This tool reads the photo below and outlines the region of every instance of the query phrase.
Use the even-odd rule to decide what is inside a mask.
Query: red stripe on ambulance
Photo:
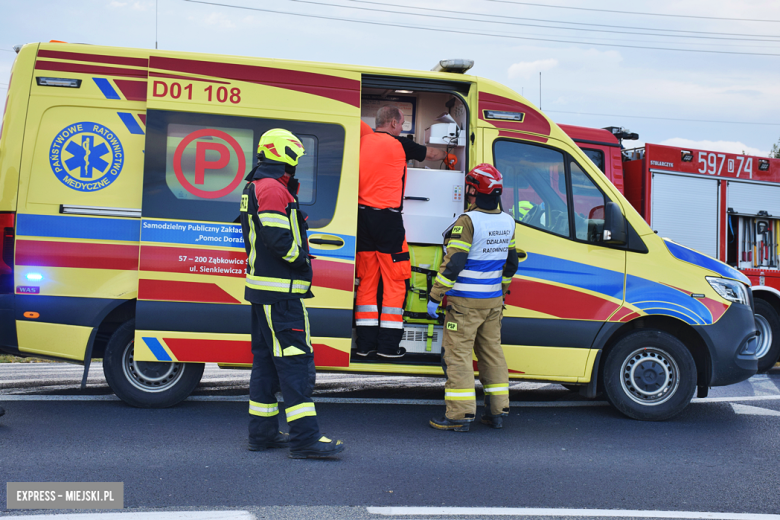
[[[35,66],[35,70],[43,70],[78,73],[108,76],[147,77],[147,71],[139,69],[130,69],[111,67],[107,67],[74,63],[61,62],[38,60]]]
[[[213,250],[143,245],[139,270],[181,273],[206,274],[221,276],[229,276],[241,278],[245,278],[246,254],[243,250],[233,251]]]
[[[139,279],[138,292],[138,299],[143,300],[172,301],[208,303],[231,303],[236,304],[241,303],[216,284],[210,283],[188,282],[163,280]]]
[[[511,292],[506,298],[506,303],[510,305],[531,310],[566,319],[574,319],[606,321],[609,317],[620,305],[608,300],[589,294],[545,283],[515,278],[511,285]]]
[[[140,263],[140,270],[145,271],[167,272],[227,276],[245,278],[246,254],[243,250],[231,251],[143,245]],[[350,263],[341,263],[318,259],[312,261],[314,271],[313,286],[348,291],[352,291],[354,286],[354,265]]]
[[[40,58],[50,58],[66,60],[123,65],[127,66],[142,67],[146,68],[148,65],[148,60],[145,58],[138,58],[103,55],[44,50],[39,50],[37,56]]]
[[[547,143],[548,139],[547,138],[525,133],[518,132],[504,131],[499,131],[499,137],[517,138],[522,139],[543,143]]]
[[[253,360],[250,341],[213,340],[186,338],[163,338],[166,344],[177,360],[182,361],[232,363],[242,363],[251,364]]]
[[[478,115],[479,119],[486,120],[484,116],[484,110],[492,110],[516,112],[521,112],[525,115],[522,123],[518,123],[506,121],[490,120],[487,121],[499,128],[524,131],[545,135],[549,135],[551,128],[549,121],[539,112],[535,109],[520,102],[496,95],[483,92],[479,92],[479,96]]]
[[[353,291],[354,287],[354,264],[348,263],[342,263],[316,259],[312,261],[313,277],[312,286],[349,291]]]
[[[147,82],[143,81],[125,80],[115,79],[114,82],[127,100],[136,101],[146,101],[147,97]]]
[[[250,341],[232,340],[218,340],[183,338],[162,338],[177,360],[181,362],[209,362],[228,363],[251,364],[253,360]],[[321,367],[348,367],[350,354],[324,344],[312,344],[314,355],[315,365]]]
[[[129,245],[58,242],[23,240],[17,240],[16,247],[16,265],[78,268],[93,269],[138,270],[138,247]]]
[[[623,307],[617,311],[609,320],[613,322],[618,322],[622,321],[622,319],[631,314],[635,314],[636,313],[627,307]]]

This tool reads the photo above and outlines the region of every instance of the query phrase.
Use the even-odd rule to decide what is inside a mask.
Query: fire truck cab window
[[[604,219],[605,198],[603,194],[575,161],[570,161],[572,200],[574,209],[575,235],[577,239],[593,243],[599,242],[603,233]]]
[[[559,151],[544,147],[515,141],[499,140],[494,145],[495,165],[504,176],[504,189],[502,197],[502,208],[519,223],[569,238],[568,192],[567,188],[564,155]]]
[[[606,173],[605,166],[604,153],[600,150],[583,148],[582,150],[595,165],[604,173]]]

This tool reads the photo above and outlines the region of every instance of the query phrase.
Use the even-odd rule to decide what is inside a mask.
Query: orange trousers
[[[358,350],[365,352],[374,351],[394,353],[400,343],[403,333],[403,315],[407,289],[407,281],[411,276],[411,268],[407,243],[404,236],[403,222],[400,213],[378,210],[367,209],[359,211],[358,242],[356,261],[356,272],[360,281],[356,296],[356,310],[357,342]]]

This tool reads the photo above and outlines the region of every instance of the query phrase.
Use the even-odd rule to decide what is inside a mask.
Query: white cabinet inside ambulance
[[[464,209],[464,171],[483,161],[495,164],[506,178],[501,207],[517,221],[517,246],[521,262],[506,302],[501,338],[511,378],[562,383],[590,398],[602,392],[619,411],[635,419],[664,420],[682,411],[695,393],[744,380],[756,372],[755,325],[746,278],[724,264],[656,236],[623,196],[556,125],[516,93],[494,82],[465,74],[466,60],[444,60],[431,72],[49,43],[23,45],[13,66],[0,141],[0,228],[3,232],[0,272],[0,342],[5,352],[85,364],[100,357],[110,387],[125,403],[142,407],[174,406],[194,390],[208,361],[227,368],[250,366],[250,307],[243,299],[246,258],[238,218],[243,179],[256,161],[254,149],[265,130],[282,126],[299,136],[307,150],[298,167],[300,207],[307,213],[314,274],[312,299],[307,301],[315,359],[319,371],[441,375],[442,323],[426,317],[426,296],[442,255],[442,233]],[[409,163],[404,215],[414,272],[405,306],[403,345],[408,355],[394,364],[353,357],[355,265],[360,120],[373,126],[377,108],[392,102],[405,112],[404,136],[443,149],[459,158],[455,171],[435,162]]]

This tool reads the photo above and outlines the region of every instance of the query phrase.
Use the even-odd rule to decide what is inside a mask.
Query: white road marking
[[[254,516],[247,511],[193,511],[169,512],[122,512],[94,513],[54,514],[13,516],[14,519],[35,520],[253,520]]]
[[[729,520],[780,520],[780,515],[768,514],[724,513],[708,512],[619,510],[578,509],[534,508],[464,507],[367,507],[368,513],[389,516],[450,515],[473,516],[533,516],[556,517],[604,517],[694,519]]]
[[[441,406],[445,404],[445,400],[401,399],[346,398],[316,397],[312,400],[317,403],[338,404],[404,405]],[[0,402],[23,401],[120,401],[115,395],[32,395],[0,394]],[[605,401],[511,401],[510,406],[517,408],[545,408],[604,407],[610,405]],[[691,404],[726,403],[752,401],[773,401],[780,400],[780,395],[776,396],[751,396],[693,399]],[[241,395],[237,396],[190,396],[184,401],[197,402],[248,402],[248,395]],[[477,400],[477,404],[482,406],[482,401]],[[283,403],[283,398],[278,400]]]
[[[752,387],[755,395],[780,395],[780,390],[772,379],[768,378],[765,374],[755,376],[751,377],[748,381]]]
[[[780,411],[773,410],[759,407],[737,404],[732,402],[731,406],[736,414],[752,415],[773,416],[780,416]]]

